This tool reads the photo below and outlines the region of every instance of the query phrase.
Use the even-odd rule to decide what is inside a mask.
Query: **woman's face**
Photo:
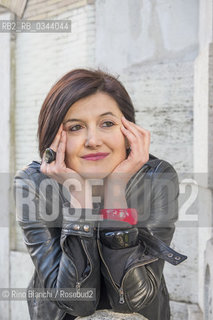
[[[121,121],[122,114],[115,100],[110,96],[102,92],[99,92],[90,96],[80,99],[71,106],[66,115],[63,122],[67,135],[65,162],[67,166],[75,171],[85,178],[104,178],[110,174],[120,163],[126,159],[126,150],[128,143],[124,143],[127,141],[120,129],[122,124]],[[92,157],[85,158],[85,156],[92,154]],[[103,155],[94,155],[98,153],[103,153]]]

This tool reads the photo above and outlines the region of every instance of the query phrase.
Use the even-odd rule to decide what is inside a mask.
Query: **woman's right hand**
[[[71,169],[66,167],[65,161],[66,139],[66,132],[63,128],[63,124],[62,123],[50,147],[54,151],[56,152],[56,160],[50,163],[45,162],[44,155],[43,156],[40,171],[44,174],[54,179],[68,189],[71,194],[79,201],[82,207],[91,207],[92,200],[87,198],[87,203],[85,203],[85,179],[79,174],[75,171]]]

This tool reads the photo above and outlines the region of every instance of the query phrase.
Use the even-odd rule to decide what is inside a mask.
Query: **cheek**
[[[113,146],[114,153],[116,156],[118,162],[120,162],[126,159],[126,153],[125,138],[122,133],[118,133],[113,135],[113,140],[112,138],[111,142]]]
[[[66,148],[66,155],[69,156],[75,156],[78,152],[78,151],[80,148],[80,141],[79,141],[76,139],[71,138],[67,137]]]
[[[125,139],[124,135],[120,132],[117,132],[117,133],[113,135],[113,139],[112,140],[115,147],[116,145],[118,149],[119,148],[120,150],[124,149],[123,150],[127,149],[125,147]]]

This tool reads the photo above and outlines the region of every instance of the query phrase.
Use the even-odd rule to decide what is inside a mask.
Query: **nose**
[[[96,129],[88,129],[86,138],[85,143],[85,147],[90,147],[95,148],[101,145],[102,144],[102,140],[101,139],[100,134],[97,133]]]

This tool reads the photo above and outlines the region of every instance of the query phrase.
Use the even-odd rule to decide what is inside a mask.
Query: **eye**
[[[106,126],[106,127],[110,127],[114,125],[114,123],[110,121],[105,121],[103,124],[104,128]],[[107,125],[105,125],[105,124],[106,124]]]
[[[70,131],[78,131],[81,127],[82,126],[78,124],[78,125],[73,126],[68,129]]]

